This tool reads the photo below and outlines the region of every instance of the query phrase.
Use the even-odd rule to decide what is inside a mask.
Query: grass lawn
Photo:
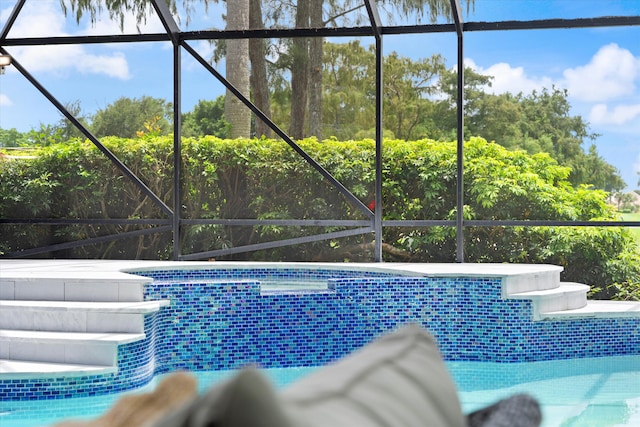
[[[620,215],[622,216],[623,220],[628,221],[640,221],[640,213],[624,213]],[[634,235],[635,235],[639,245],[640,245],[640,227],[631,227],[630,229]]]

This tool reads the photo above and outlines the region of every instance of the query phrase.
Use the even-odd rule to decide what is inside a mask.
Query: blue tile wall
[[[434,333],[446,361],[516,362],[640,354],[640,318],[593,318],[574,320],[533,322],[529,300],[501,300],[501,280],[497,278],[458,278],[400,277],[382,273],[332,270],[266,269],[246,269],[160,270],[137,273],[155,279],[145,290],[146,300],[169,299],[172,303],[159,312],[145,317],[146,340],[119,347],[119,370],[118,374],[50,380],[21,380],[0,382],[0,394],[10,400],[49,399],[117,392],[147,384],[155,374],[177,370],[211,370],[232,369],[251,364],[265,367],[318,366],[340,358],[388,331],[408,322],[418,322]],[[319,290],[269,290],[260,286],[260,280],[276,277],[293,283],[314,279],[326,280],[328,288]]]

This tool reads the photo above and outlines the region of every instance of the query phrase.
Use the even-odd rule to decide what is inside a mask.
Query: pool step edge
[[[583,308],[587,305],[587,294],[590,288],[589,286],[582,284],[570,282],[561,282],[554,288],[508,294],[507,299],[528,299],[532,301],[532,314],[533,320],[542,320],[544,313],[551,312],[558,312]]]
[[[589,300],[585,306],[583,307],[570,310],[552,311],[540,313],[540,320],[572,320],[588,318],[636,318],[640,317],[640,302],[628,301],[590,300]]]
[[[68,332],[137,333],[144,332],[144,315],[159,311],[163,307],[169,305],[169,300],[138,302],[99,302],[51,301],[0,300],[0,329]]]
[[[23,360],[0,359],[0,378],[4,380],[9,380],[13,379],[26,380],[33,379],[42,380],[61,377],[92,376],[114,374],[118,370],[116,366],[93,365],[85,364],[55,363]]]

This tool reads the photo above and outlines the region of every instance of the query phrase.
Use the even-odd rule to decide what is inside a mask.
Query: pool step
[[[58,377],[69,377],[93,375],[103,375],[116,373],[118,369],[114,366],[91,365],[83,364],[53,363],[29,361],[0,359],[0,378],[5,379],[38,379]]]
[[[92,276],[91,272],[70,272],[51,274],[44,272],[30,272],[22,276],[3,275],[0,279],[0,300],[34,300],[57,301],[108,302],[128,302],[144,300],[144,286],[153,280],[143,277],[119,273],[109,273]]]
[[[163,306],[168,305],[168,301],[126,302],[99,302],[0,300],[0,329],[71,332],[81,332],[140,333],[144,332],[144,320],[143,315],[158,311]]]
[[[566,320],[598,317],[607,318],[636,318],[640,317],[640,306],[639,302],[627,301],[589,300],[586,305],[580,308],[556,311],[552,311],[541,313],[541,320]]]
[[[557,288],[560,284],[561,280],[560,275],[563,270],[562,267],[546,265],[544,266],[531,266],[536,268],[531,268],[527,269],[525,265],[522,269],[504,277],[502,291],[504,297],[507,298],[511,295],[531,292],[549,290]]]
[[[584,308],[587,304],[587,294],[590,288],[589,286],[577,283],[569,282],[559,282],[555,288],[514,293],[508,294],[507,299],[528,299],[532,300],[533,304],[532,312],[533,320],[542,320],[546,313],[555,312],[560,312]]]
[[[37,372],[46,373],[46,378],[55,378],[83,375],[100,375],[118,372],[118,346],[145,339],[145,316],[156,312],[169,304],[169,300],[157,301],[144,301],[144,286],[153,279],[114,271],[97,271],[86,264],[70,264],[68,269],[48,269],[29,264],[26,270],[4,270],[0,279],[0,379],[27,379],[33,377]]]
[[[145,334],[105,333],[52,332],[44,331],[15,330],[2,329],[0,333],[0,359],[6,360],[89,365],[110,366],[115,367],[117,362],[117,346],[145,339]]]

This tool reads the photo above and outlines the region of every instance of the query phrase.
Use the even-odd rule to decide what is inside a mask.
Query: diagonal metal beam
[[[152,5],[163,25],[173,44],[178,46],[180,39],[180,30],[171,13],[167,4],[164,0],[152,0]]]
[[[380,39],[382,35],[382,25],[378,11],[377,5],[375,0],[364,0],[364,1],[374,34],[376,39]]]
[[[462,15],[461,8],[458,0],[450,0],[453,18],[454,20],[456,31],[459,37],[461,37],[463,32],[463,24],[464,26]]]
[[[120,171],[137,185],[143,192],[147,196],[167,214],[173,216],[172,210],[143,182],[106,147],[80,122],[48,91],[14,58],[12,58],[12,65],[39,91],[79,130],[105,155],[112,161]],[[0,47],[0,53],[9,54],[4,48]]]
[[[214,68],[197,52],[189,45],[182,40],[181,45],[188,52],[235,96],[248,108],[262,120],[307,162],[335,187],[339,192],[343,194],[352,205],[364,213],[369,219],[373,219],[373,214],[365,204],[352,193],[339,181],[318,163],[269,118]]]
[[[0,34],[0,41],[4,41],[18,16],[20,12],[26,1],[27,0],[19,0],[14,7]]]
[[[180,260],[184,261],[193,260],[198,260],[220,256],[229,255],[237,253],[242,253],[275,248],[280,247],[314,242],[359,235],[371,233],[372,227],[363,227],[361,228],[344,230],[316,235],[293,238],[274,241],[254,244],[230,248],[191,254],[181,256]]]
[[[63,250],[66,250],[89,245],[109,242],[138,236],[171,231],[171,226],[160,226],[156,227],[138,230],[91,238],[56,244],[48,246],[23,250],[9,254],[8,258],[23,258],[41,254]]]

